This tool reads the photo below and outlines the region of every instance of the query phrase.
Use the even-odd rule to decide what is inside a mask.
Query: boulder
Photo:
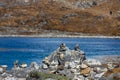
[[[32,62],[30,66],[30,68],[33,68],[37,70],[38,68],[39,70],[39,66],[36,62]]]

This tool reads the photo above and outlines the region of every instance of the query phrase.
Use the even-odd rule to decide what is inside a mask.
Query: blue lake
[[[0,40],[0,65],[8,65],[8,69],[12,68],[13,67],[13,63],[15,60],[19,60],[20,64],[24,62],[30,65],[31,62],[35,61],[39,64],[41,64],[42,59],[47,56],[56,49],[58,48],[61,43],[66,43],[66,44],[70,49],[74,49],[74,47],[76,44],[80,44],[80,48],[85,52],[88,58],[93,58],[97,56],[116,55],[120,56],[120,39],[101,38],[24,38],[16,37],[18,38],[8,37],[1,37]]]

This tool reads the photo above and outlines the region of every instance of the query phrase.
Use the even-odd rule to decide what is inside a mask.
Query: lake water
[[[76,44],[80,44],[80,48],[86,53],[88,59],[89,58],[95,58],[97,56],[117,55],[120,56],[120,39],[101,38],[21,38],[19,37],[15,38],[11,37],[7,37],[5,38],[1,37],[0,40],[0,65],[8,65],[8,69],[12,68],[13,67],[13,63],[15,60],[19,60],[20,64],[24,62],[30,65],[31,62],[35,61],[39,64],[41,64],[42,59],[47,56],[56,49],[58,48],[61,43],[66,43],[66,44],[70,49],[74,49],[74,47]]]

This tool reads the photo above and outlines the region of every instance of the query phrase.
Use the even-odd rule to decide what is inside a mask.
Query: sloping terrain
[[[120,0],[76,0],[20,0],[22,1],[16,0],[12,0],[14,1],[8,0],[1,0],[0,3],[2,4],[0,8],[0,34],[22,34],[26,35],[35,34],[40,34],[44,32],[44,30],[56,30],[61,31],[76,32],[93,34],[112,35],[120,35]],[[4,6],[3,4],[4,2]]]

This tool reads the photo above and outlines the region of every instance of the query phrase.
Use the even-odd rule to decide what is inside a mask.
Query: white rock
[[[88,67],[87,65],[82,63],[80,66],[83,70],[84,69]]]
[[[27,66],[27,64],[21,64],[20,67],[22,68],[26,68]]]
[[[89,66],[101,66],[102,65],[101,62],[94,59],[90,59],[86,60],[86,61]]]

